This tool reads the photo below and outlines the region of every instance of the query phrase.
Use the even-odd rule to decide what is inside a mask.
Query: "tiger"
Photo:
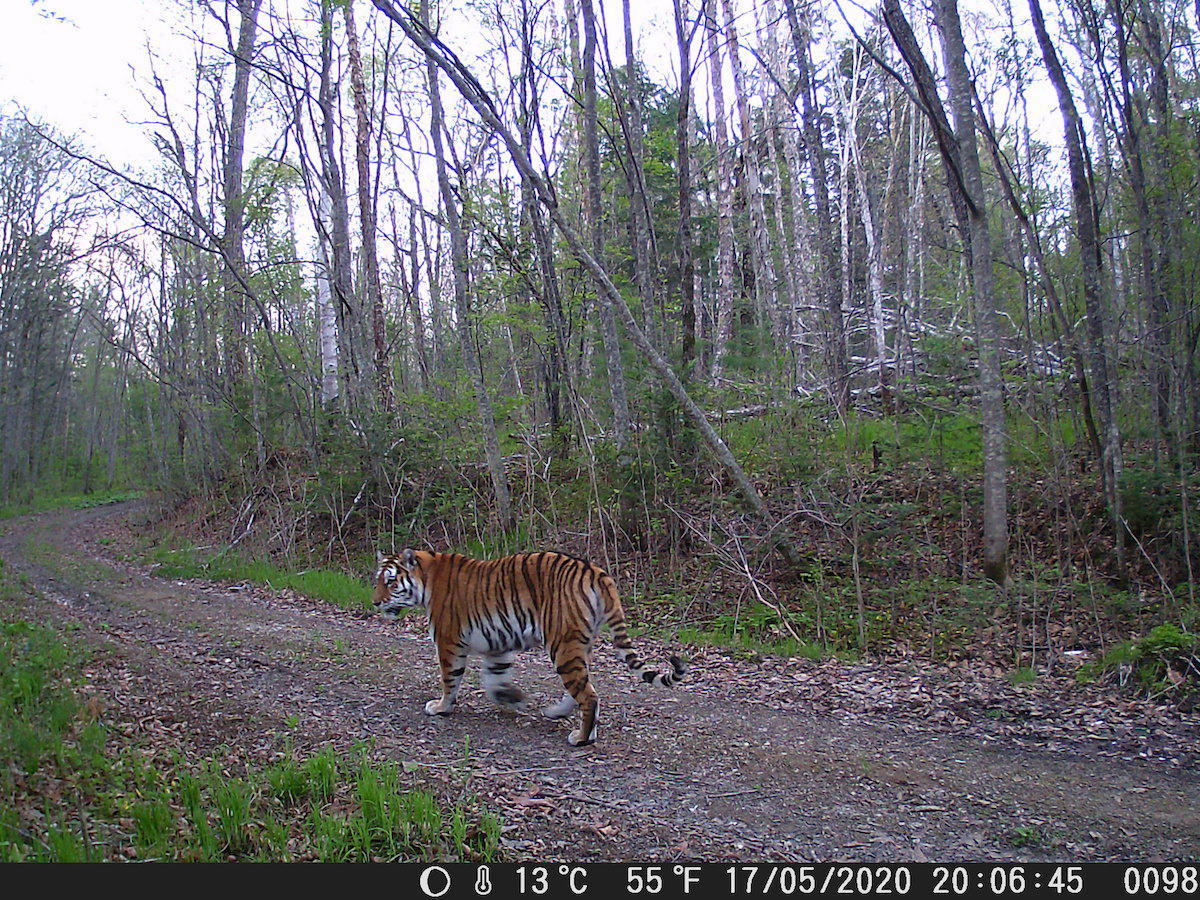
[[[523,553],[490,560],[473,559],[463,555],[407,549],[397,554],[378,553],[372,601],[376,611],[391,619],[411,608],[424,608],[428,614],[431,636],[436,646],[441,675],[442,697],[428,701],[423,710],[431,716],[452,713],[470,655],[483,656],[482,684],[492,702],[522,712],[528,705],[526,694],[509,680],[515,652],[545,646],[565,689],[562,698],[542,711],[552,719],[568,718],[579,709],[579,727],[569,733],[568,743],[579,748],[596,742],[598,726],[598,697],[589,675],[592,648],[601,628],[607,624],[614,644],[629,669],[641,672],[643,682],[670,688],[683,678],[687,669],[677,654],[670,657],[671,672],[646,671],[629,638],[624,612],[614,580],[596,564],[564,553],[550,551]]]

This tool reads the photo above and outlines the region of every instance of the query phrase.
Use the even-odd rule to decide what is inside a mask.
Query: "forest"
[[[152,43],[134,73],[157,158],[143,168],[117,163],[29,109],[0,120],[0,505],[9,516],[71,497],[152,496],[173,528],[173,552],[370,578],[376,549],[429,548],[492,557],[527,549],[561,549],[592,558],[616,575],[635,621],[695,643],[724,642],[795,655],[901,653],[944,661],[990,649],[1029,677],[1064,652],[1094,653],[1096,679],[1141,666],[1140,690],[1190,703],[1200,671],[1194,571],[1200,495],[1200,215],[1200,5],[1159,0],[825,3],[802,0],[670,0],[646,23],[648,3],[520,0],[195,0],[169,11],[193,48],[185,63],[157,58]]]

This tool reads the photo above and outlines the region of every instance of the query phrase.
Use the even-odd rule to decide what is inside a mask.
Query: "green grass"
[[[1015,669],[1008,674],[1008,678],[1011,683],[1015,685],[1030,684],[1036,682],[1037,678],[1037,673],[1035,669],[1026,666],[1022,666]]]
[[[79,718],[80,708],[75,696],[60,680],[59,673],[70,664],[79,664],[68,649],[51,630],[25,621],[0,622],[0,753],[14,771],[32,775],[46,756],[55,753]]]
[[[232,554],[216,555],[205,559],[200,551],[193,547],[178,547],[160,546],[151,551],[150,559],[157,564],[156,573],[165,577],[182,579],[205,578],[220,581],[247,581],[268,586],[274,590],[291,589],[310,597],[331,603],[343,609],[369,609],[371,589],[365,578],[356,578],[337,571],[325,569],[309,569],[297,572],[283,569],[270,562],[259,560],[248,560]]]
[[[494,861],[500,854],[500,820],[467,795],[449,807],[392,760],[376,760],[366,744],[341,753],[327,746],[306,755],[295,751],[285,738],[277,760],[264,767],[226,747],[203,760],[185,760],[182,748],[139,746],[95,712],[98,707],[76,692],[83,656],[63,635],[46,626],[22,620],[0,621],[0,861],[94,861],[131,859],[185,861],[266,860],[356,861],[361,859]],[[16,589],[0,568],[0,601]]]
[[[825,650],[818,645],[796,639],[781,628],[778,615],[763,604],[755,604],[739,615],[721,614],[704,626],[689,625],[678,628],[679,642],[719,647],[742,653],[818,659],[826,655]]]
[[[1170,622],[1155,627],[1140,639],[1116,643],[1100,659],[1082,666],[1077,674],[1077,680],[1084,683],[1116,673],[1122,681],[1151,696],[1171,695],[1177,697],[1195,694],[1200,688],[1200,635],[1181,629]]]
[[[67,508],[74,509],[84,509],[112,504],[142,497],[145,492],[138,490],[113,490],[88,493],[72,493],[39,495],[27,501],[7,504],[0,507],[0,519],[12,518],[16,516]]]

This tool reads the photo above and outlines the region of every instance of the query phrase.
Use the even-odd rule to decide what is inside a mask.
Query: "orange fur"
[[[524,553],[493,560],[478,560],[459,555],[408,550],[379,558],[373,600],[376,609],[391,616],[407,608],[420,607],[427,609],[442,676],[443,696],[425,705],[429,714],[446,714],[452,710],[470,654],[485,657],[484,685],[495,702],[523,708],[525,696],[507,680],[514,652],[545,645],[565,687],[564,699],[546,711],[549,716],[564,716],[577,705],[580,711],[580,727],[571,733],[570,742],[578,746],[595,741],[598,701],[590,676],[590,653],[601,627],[608,626],[614,643],[631,669],[641,670],[642,664],[632,646],[616,585],[609,575],[590,562],[557,552]],[[673,657],[671,673],[643,672],[644,681],[669,687],[681,678],[685,669],[677,657]]]

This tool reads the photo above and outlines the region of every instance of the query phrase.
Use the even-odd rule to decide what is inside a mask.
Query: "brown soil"
[[[247,762],[267,761],[287,739],[296,747],[350,747],[363,740],[445,794],[471,791],[503,817],[506,858],[537,861],[706,860],[1007,861],[1196,860],[1200,853],[1200,715],[1075,685],[1067,660],[1026,686],[972,666],[935,667],[906,660],[857,663],[740,659],[715,650],[685,647],[690,676],[672,691],[638,685],[606,644],[597,654],[595,680],[601,695],[602,726],[598,743],[580,751],[565,742],[570,724],[494,708],[471,673],[455,715],[430,719],[422,707],[437,691],[436,663],[421,620],[389,621],[250,585],[168,580],[119,559],[122,544],[139,526],[140,506],[125,504],[92,510],[51,513],[0,522],[0,554],[8,571],[25,573],[32,589],[22,614],[80,627],[72,632],[96,648],[87,667],[88,685],[107,721],[136,738],[198,760],[232,747]],[[557,699],[561,690],[543,653],[522,654],[516,678],[539,706]],[[672,649],[643,638],[643,656],[664,657]]]

